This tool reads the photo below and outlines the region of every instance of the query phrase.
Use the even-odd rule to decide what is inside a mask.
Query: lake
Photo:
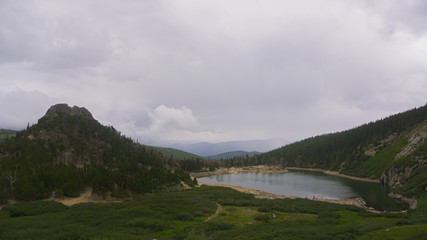
[[[354,180],[336,176],[328,175],[321,172],[294,170],[290,170],[286,173],[257,173],[243,172],[235,174],[229,174],[217,176],[211,176],[196,179],[201,183],[237,185],[245,188],[259,190],[269,192],[274,194],[304,198],[344,199],[351,198],[360,197],[364,199],[368,206],[381,211],[385,210],[390,211],[394,211],[408,209],[407,204],[403,204],[388,196],[388,192],[381,184]]]

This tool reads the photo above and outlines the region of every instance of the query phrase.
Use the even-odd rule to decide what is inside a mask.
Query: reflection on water
[[[260,190],[276,194],[306,198],[345,199],[347,198],[362,197],[368,205],[378,210],[399,210],[406,209],[406,206],[397,202],[388,196],[386,191],[380,184],[360,181],[329,175],[319,172],[293,170],[286,173],[243,173],[214,176],[199,178],[198,181],[202,183],[217,184],[225,184],[241,186],[247,188]]]

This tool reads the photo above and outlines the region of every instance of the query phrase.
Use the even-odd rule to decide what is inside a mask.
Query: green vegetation
[[[417,135],[417,131],[424,131],[427,123],[427,105],[404,112],[342,132],[327,134],[310,138],[290,144],[272,151],[251,157],[236,157],[221,161],[194,161],[186,163],[192,171],[205,171],[223,167],[239,167],[257,165],[272,165],[288,167],[316,168],[335,171],[352,176],[381,179],[382,183],[395,192],[411,197],[417,197],[423,194],[427,188],[427,141],[419,145],[407,156],[396,157],[409,143],[411,137],[417,137],[423,141],[421,137]]]
[[[110,194],[115,197],[124,197],[155,192],[179,184],[182,180],[190,186],[194,185],[189,175],[180,169],[179,161],[172,159],[165,159],[161,154],[136,143],[121,134],[112,127],[103,126],[93,118],[86,109],[59,104],[50,108],[45,116],[39,120],[37,124],[17,133],[15,137],[0,145],[0,204],[4,204],[9,199],[26,201],[49,198],[54,192],[56,196],[72,197],[77,196],[87,187],[92,187],[94,192],[104,197]]]
[[[151,146],[145,146],[148,148],[152,148],[156,151],[160,152],[164,157],[169,157],[175,159],[181,160],[190,159],[203,159],[203,157],[190,153],[183,151],[171,148],[167,148]]]
[[[248,156],[249,157],[253,157],[253,156],[261,154],[261,152],[251,151],[253,152],[239,151],[231,151],[233,152],[228,152],[215,155],[206,157],[206,158],[211,159],[218,159],[216,160],[225,159],[232,159],[236,157],[244,157]]]
[[[196,156],[181,155],[168,149],[158,149],[141,145],[124,136],[112,127],[101,126],[86,109],[59,104],[52,107],[39,122],[0,144],[0,205],[15,199],[19,203],[3,205],[0,214],[0,239],[221,239],[422,239],[427,237],[427,142],[418,141],[408,154],[396,156],[409,145],[418,127],[427,120],[427,105],[343,132],[314,137],[256,156],[238,156],[225,160],[202,159]],[[197,181],[191,179],[188,172],[197,171],[210,171],[220,167],[259,165],[259,164],[319,168],[338,171],[355,176],[379,178],[396,193],[418,198],[418,207],[405,213],[387,213],[375,214],[356,207],[301,199],[256,199],[251,195],[238,192],[228,188],[203,186],[186,190],[175,187],[182,181],[193,187]],[[51,197],[77,197],[86,187],[91,187],[94,193],[103,197],[111,196],[123,199],[123,202],[109,203],[82,203],[67,207],[58,202],[42,200]]]
[[[15,136],[17,132],[12,130],[0,129],[0,144],[11,138]]]
[[[419,216],[424,214],[419,210],[412,211],[407,214],[373,214],[352,206],[334,204],[303,199],[257,199],[250,195],[226,188],[202,186],[202,187],[179,191],[164,191],[119,203],[85,203],[67,207],[53,201],[39,201],[6,205],[0,213],[0,239],[169,239],[384,239],[385,235],[389,239],[423,239],[427,233],[427,218]]]
[[[337,133],[324,135],[310,138],[294,143],[264,154],[260,156],[261,161],[267,163],[274,163],[285,166],[308,167],[312,167],[340,171],[344,173],[355,174],[360,177],[369,177],[373,175],[377,178],[380,171],[389,165],[386,158],[393,158],[393,154],[398,153],[404,145],[405,140],[395,136],[400,136],[411,130],[417,125],[427,120],[427,105],[402,113],[394,115],[384,119],[369,123],[353,129]],[[364,152],[370,149],[381,151],[382,155],[372,159]],[[386,153],[382,150],[391,145],[395,145]],[[356,172],[350,172],[354,169],[360,169]]]
[[[394,157],[407,145],[408,141],[406,138],[402,138],[393,142],[390,146],[388,146],[383,149],[377,154],[362,162],[357,168],[351,169],[344,171],[346,174],[358,176],[370,176],[376,178],[380,178],[382,173],[388,168],[395,162]]]

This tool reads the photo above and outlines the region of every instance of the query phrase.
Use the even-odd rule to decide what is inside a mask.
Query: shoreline
[[[369,182],[376,183],[380,183],[380,179],[364,178],[358,177],[342,174],[336,171],[325,170],[321,169],[311,168],[304,168],[292,167],[288,167],[285,169],[293,170],[312,171],[317,172],[321,172],[328,175],[341,177],[359,181]]]
[[[190,176],[195,178],[199,178],[212,176],[216,176],[228,174],[236,174],[242,172],[263,173],[285,173],[289,171],[285,168],[278,166],[273,166],[259,165],[257,166],[238,167],[224,168],[220,168],[210,172],[202,172],[190,173]]]
[[[358,177],[342,174],[336,171],[332,171],[328,170],[311,168],[288,167],[284,168],[279,166],[273,166],[260,165],[256,166],[241,167],[221,168],[214,170],[216,171],[208,172],[204,172],[190,173],[191,177],[198,178],[223,175],[228,174],[236,174],[242,172],[265,173],[285,173],[289,170],[295,170],[308,171],[321,172],[328,175],[341,177],[354,180],[368,182],[376,183],[380,183],[379,179],[364,178]]]
[[[221,184],[213,184],[199,183],[199,186],[205,185],[208,186],[217,186],[230,188],[243,193],[247,193],[252,195],[256,198],[263,199],[306,199],[316,201],[327,202],[336,204],[351,205],[361,208],[369,212],[376,213],[385,213],[380,211],[379,211],[367,206],[365,201],[359,197],[355,198],[341,199],[334,200],[336,199],[316,198],[307,198],[291,196],[281,195],[271,193],[260,190],[250,189],[235,185]],[[392,213],[394,212],[389,212]]]

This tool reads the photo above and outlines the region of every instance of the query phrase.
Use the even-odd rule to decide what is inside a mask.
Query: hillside
[[[181,160],[192,159],[203,159],[203,157],[190,153],[176,149],[172,148],[168,148],[153,146],[145,146],[148,148],[152,148],[156,151],[160,152],[164,157],[171,157],[175,159]]]
[[[263,154],[259,158],[262,163],[276,164],[288,167],[304,167],[338,171],[342,173],[354,176],[381,179],[382,183],[390,187],[396,192],[411,196],[423,194],[427,188],[427,105],[401,113],[346,131],[309,138]]]
[[[13,137],[16,135],[16,131],[3,129],[0,129],[0,144]]]
[[[251,157],[261,154],[261,152],[254,151],[250,152],[244,151],[230,151],[232,152],[227,152],[215,155],[209,156],[208,156],[205,158],[212,159],[230,159],[236,157],[247,157],[245,156]]]
[[[42,199],[52,196],[76,196],[87,187],[93,188],[93,192],[102,196],[111,195],[117,197],[124,197],[156,191],[168,186],[176,185],[182,181],[192,184],[189,175],[179,170],[179,163],[170,159],[165,159],[157,152],[136,143],[121,134],[111,126],[104,126],[94,119],[89,111],[84,108],[70,107],[65,104],[58,104],[51,107],[38,123],[20,132],[13,138],[0,145],[0,204],[9,199],[24,200]]]

